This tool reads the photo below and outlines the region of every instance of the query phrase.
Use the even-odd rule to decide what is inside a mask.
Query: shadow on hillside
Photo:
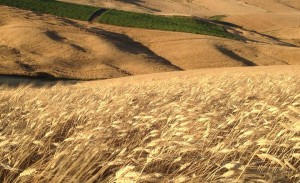
[[[86,49],[78,45],[66,42],[67,39],[64,37],[60,35],[59,34],[58,32],[51,30],[49,30],[45,32],[45,35],[52,40],[58,42],[66,44],[72,47],[78,51],[84,52],[88,51]]]
[[[140,42],[135,41],[126,35],[107,31],[105,30],[93,27],[89,30],[93,33],[95,33],[111,42],[119,49],[128,53],[137,55],[142,54],[144,54],[147,58],[155,60],[163,64],[175,67],[180,70],[182,70],[180,68],[172,64],[171,62],[164,58],[158,55],[151,50]]]
[[[22,86],[30,86],[35,88],[39,88],[52,87],[56,85],[73,85],[78,83],[78,81],[74,80],[67,80],[53,79],[49,79],[40,77],[17,76],[19,75],[0,75],[0,87],[5,87],[16,88]]]
[[[53,40],[53,41],[62,42],[66,40],[67,39],[59,35],[56,31],[49,30],[45,32],[46,36]]]
[[[141,43],[134,40],[128,36],[127,35],[114,32],[112,32],[102,29],[94,27],[88,28],[77,23],[71,20],[66,19],[62,19],[62,21],[68,25],[74,26],[90,33],[99,37],[103,39],[103,38],[107,40],[109,42],[113,44],[119,49],[123,51],[131,54],[140,55],[144,55],[148,58],[156,61],[162,64],[170,66],[177,70],[182,70],[182,69],[172,64],[171,62],[155,53],[150,49],[146,46]]]
[[[99,17],[104,13],[110,9],[105,8],[101,8],[103,9],[100,9],[93,13],[88,20],[90,22],[96,22]]]
[[[228,30],[231,30],[238,40],[246,42],[248,41],[252,42],[263,43],[268,43],[266,42],[259,41],[252,39],[250,39],[244,36],[243,33],[238,30],[238,29],[252,33],[266,38],[270,40],[275,42],[278,45],[292,47],[300,47],[298,46],[284,41],[279,38],[253,30],[247,29],[242,26],[232,23],[223,21],[215,20],[211,20],[198,17],[194,16],[194,18],[199,20],[205,22],[216,24],[224,27]]]
[[[232,59],[237,61],[243,63],[243,65],[248,66],[256,66],[258,65],[253,62],[247,59],[242,57],[231,50],[223,46],[215,46],[217,50],[218,50],[223,54],[231,58]]]

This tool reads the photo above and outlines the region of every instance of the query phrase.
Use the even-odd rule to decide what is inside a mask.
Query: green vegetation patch
[[[75,4],[63,2],[61,2],[53,0],[0,0],[0,5],[3,5],[15,7],[22,9],[29,10],[40,13],[50,14],[62,17],[80,20],[88,20],[93,13],[99,9],[99,8],[91,6]]]
[[[111,9],[105,12],[98,18],[98,22],[101,23],[119,26],[140,28],[161,30],[170,31],[184,32],[191,33],[208,35],[221,37],[230,38],[234,39],[234,36],[228,32],[226,30],[223,26],[209,22],[208,21],[191,17],[175,16],[165,16],[148,14],[131,12]],[[35,12],[40,13],[50,14],[62,17],[80,20],[88,21],[100,8],[91,6],[62,2],[54,0],[0,0],[0,5],[5,5],[27,10],[30,10]]]
[[[208,22],[207,21],[191,17],[175,16],[164,16],[148,14],[139,13],[131,12],[116,10],[109,10],[101,15],[97,22],[108,24],[120,26],[141,28],[150,29],[164,30],[169,31],[186,32],[191,33],[208,35],[229,38],[234,38],[234,36],[226,31],[222,26]]]

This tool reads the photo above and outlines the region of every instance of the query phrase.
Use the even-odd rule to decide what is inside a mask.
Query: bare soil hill
[[[157,55],[146,47],[130,38],[126,35],[108,31],[100,28],[89,28],[85,25],[73,21],[45,15],[38,15],[28,11],[24,11],[5,7],[1,7],[0,15],[1,19],[0,32],[0,50],[1,54],[0,73],[5,74],[24,75],[67,78],[90,79],[96,79],[111,78],[131,75],[157,72],[178,70],[179,69],[163,58]]]
[[[1,54],[0,73],[4,75],[38,76],[44,78],[89,79],[104,79],[143,74],[181,70],[187,70],[203,68],[229,67],[236,66],[281,65],[290,65],[299,64],[300,50],[298,46],[273,37],[239,27],[226,26],[229,31],[238,36],[240,40],[234,40],[194,34],[149,30],[111,26],[70,20],[47,15],[42,15],[3,6],[0,12],[0,50]]]
[[[223,20],[243,26],[248,29],[249,29],[261,32],[284,39],[288,40],[292,43],[300,44],[300,2],[297,0],[222,0],[165,0],[157,1],[147,0],[143,1],[137,0],[98,0],[94,1],[82,0],[64,0],[64,1],[88,4],[105,7],[128,10],[132,11],[147,12],[158,14],[186,15],[187,16],[192,15],[202,17],[210,17],[216,15],[227,15]]]

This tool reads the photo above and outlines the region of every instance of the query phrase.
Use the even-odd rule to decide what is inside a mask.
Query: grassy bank
[[[109,10],[102,15],[98,20],[98,22],[108,24],[120,26],[133,27],[138,28],[153,29],[170,31],[185,32],[199,34],[209,35],[228,38],[233,38],[233,36],[229,33],[221,26],[191,17],[173,16],[162,16],[132,12],[116,10]]]
[[[22,9],[29,10],[40,13],[50,14],[62,17],[80,20],[88,20],[93,13],[99,9],[100,8],[85,5],[71,4],[72,3],[61,2],[53,0],[0,0],[0,5],[3,5],[10,6]]]

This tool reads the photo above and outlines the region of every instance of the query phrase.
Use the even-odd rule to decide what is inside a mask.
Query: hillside
[[[0,35],[1,45],[1,56],[3,61],[0,64],[0,74],[24,75],[79,79],[98,79],[120,77],[129,75],[178,70],[178,68],[154,53],[146,47],[134,41],[126,35],[116,33],[104,30],[100,28],[90,27],[82,22],[76,22],[69,20],[47,15],[39,15],[28,11],[24,11],[11,8],[1,7],[0,15],[1,19]],[[9,16],[12,14],[16,16]]]
[[[112,26],[96,23],[89,23],[61,18],[49,15],[42,15],[27,11],[1,6],[0,15],[1,19],[0,28],[0,49],[2,61],[0,65],[0,74],[6,75],[37,76],[41,78],[82,79],[88,80],[93,79],[104,79],[135,75],[181,70],[189,70],[203,68],[230,67],[239,66],[280,65],[290,65],[299,64],[300,50],[298,46],[286,42],[282,40],[234,26],[225,26],[228,31],[240,38],[235,40],[209,36],[185,33],[141,29]]]
[[[183,15],[192,15],[202,17],[210,17],[216,15],[227,15],[223,20],[242,26],[246,28],[284,39],[288,40],[292,43],[300,45],[300,2],[296,0],[220,0],[216,1],[210,0],[165,0],[155,1],[147,0],[143,1],[127,0],[109,0],[111,1],[101,0],[92,1],[84,0],[64,0],[64,1],[87,4],[90,4],[98,6],[142,12],[148,12],[156,14],[165,14],[172,15],[170,14]]]
[[[14,7],[0,6],[0,182],[7,183],[79,183],[100,183],[104,182],[125,183],[183,183],[187,182],[250,183],[300,183],[300,31],[298,23],[300,19],[300,4],[295,0],[128,0],[63,0],[69,2],[86,4],[91,6],[54,1],[19,1],[0,0],[0,2]]]

